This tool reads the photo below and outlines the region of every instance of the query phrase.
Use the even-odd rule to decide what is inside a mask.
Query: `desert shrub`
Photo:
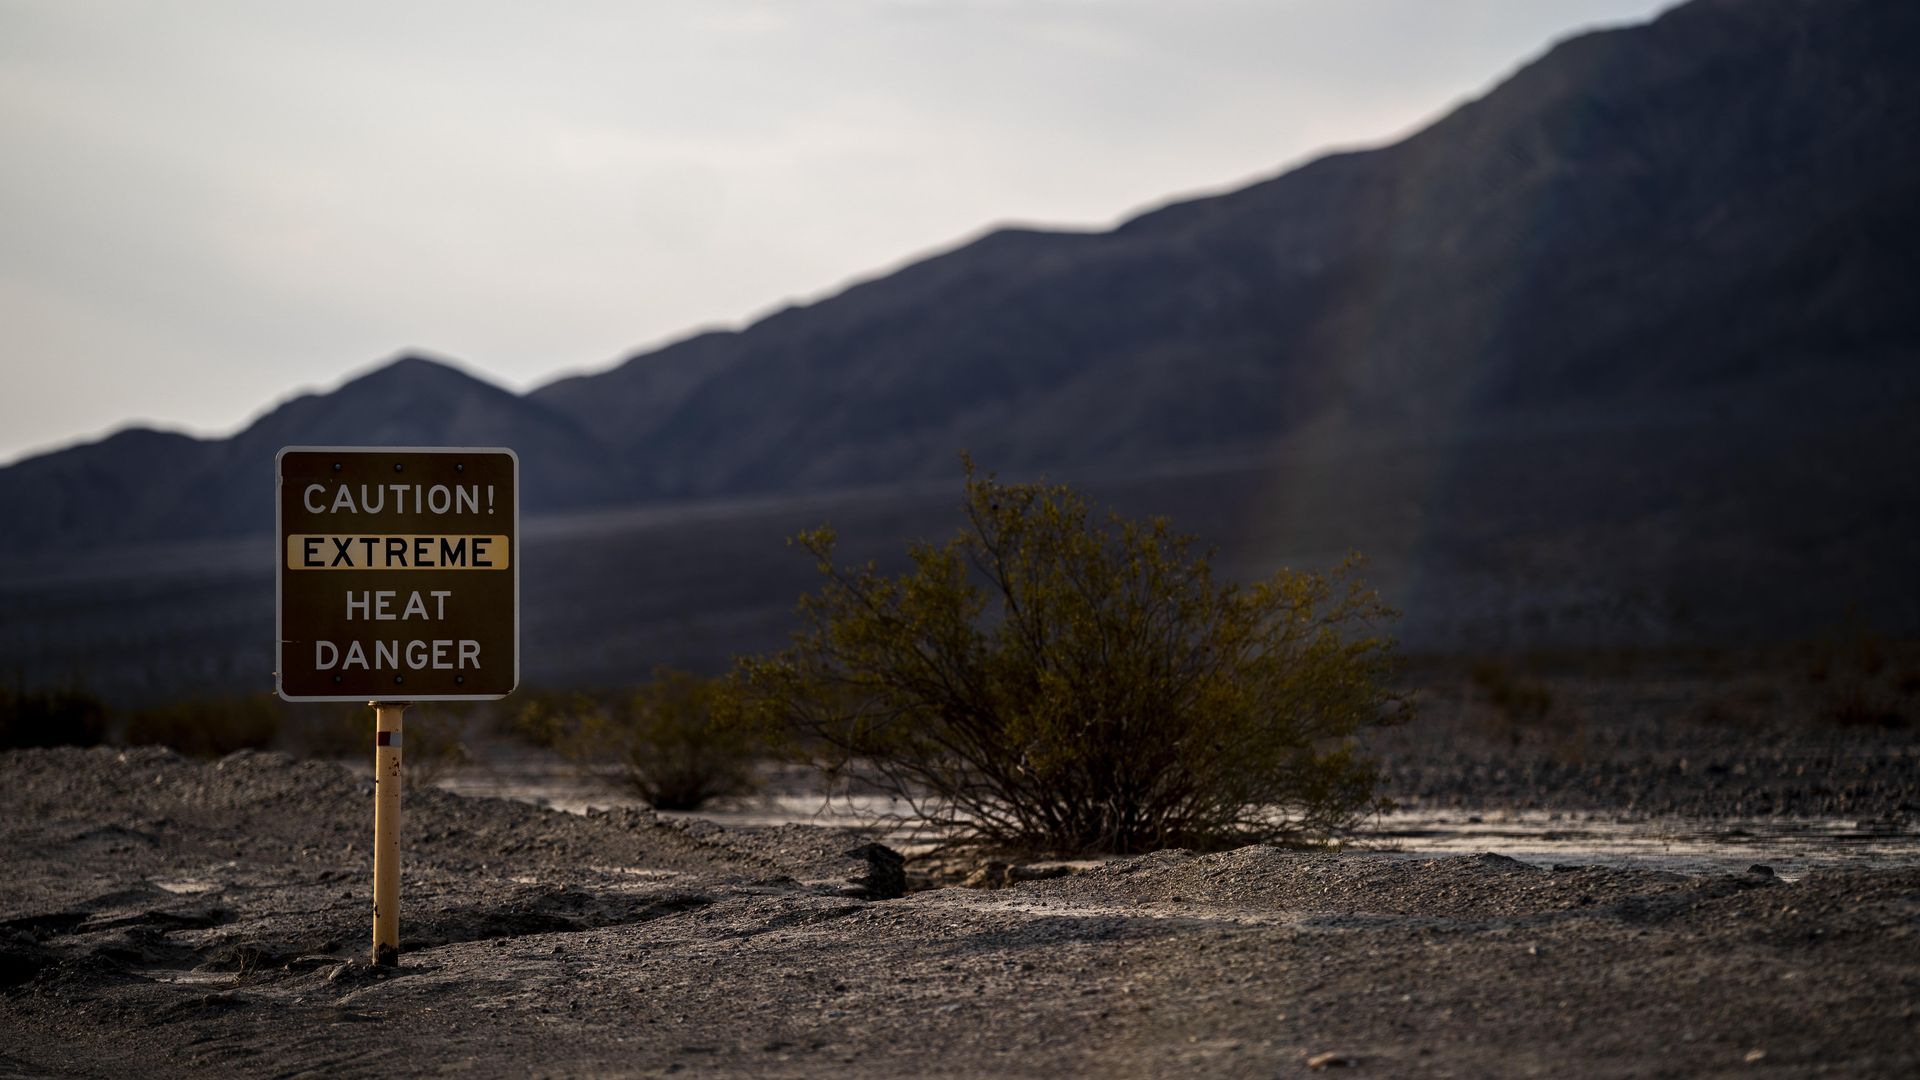
[[[374,729],[373,710],[363,703],[300,703],[287,705],[282,725],[280,742],[290,752],[305,758],[332,760],[355,758],[370,753]]]
[[[1703,694],[1686,715],[1694,723],[1709,728],[1736,729],[1758,727],[1763,719],[1779,707],[1779,695],[1776,689],[1757,679],[1730,686],[1719,688],[1714,693]]]
[[[464,740],[466,725],[463,711],[456,704],[415,705],[408,709],[403,720],[404,740],[403,763],[408,783],[423,787],[432,785],[450,770],[468,762],[470,758]],[[362,717],[364,753],[372,754],[374,723],[371,709],[365,709]]]
[[[63,746],[90,746],[98,744],[106,734],[109,714],[100,700],[77,688],[58,690],[33,690],[0,688],[0,749]]]
[[[720,703],[726,689],[716,681],[664,667],[655,671],[653,680],[622,701],[596,702],[577,694],[559,720],[555,746],[590,772],[628,785],[657,810],[696,810],[715,798],[747,793],[753,787],[753,766],[763,749],[745,726],[724,720]]]
[[[1542,725],[1552,711],[1554,702],[1551,690],[1545,684],[1520,676],[1508,662],[1497,660],[1482,660],[1474,663],[1469,677],[1495,712],[1491,732],[1517,747],[1528,730]]]
[[[1890,645],[1884,637],[1854,614],[1840,624],[1828,630],[1819,638],[1807,644],[1806,675],[1810,683],[1819,684],[1851,678],[1873,680],[1888,666]]]
[[[1912,666],[1906,666],[1901,669],[1895,679],[1895,688],[1902,696],[1911,696],[1920,695],[1920,667]]]
[[[371,759],[374,752],[375,714],[371,707],[361,704],[342,705],[313,703],[291,706],[283,727],[283,743],[300,756],[327,759]],[[403,717],[403,765],[407,784],[427,786],[470,759],[465,743],[464,709],[457,703],[423,703],[410,706]]]
[[[1824,719],[1831,724],[1845,728],[1859,728],[1874,727],[1892,729],[1907,727],[1910,720],[1893,702],[1876,693],[1863,681],[1851,681],[1829,693],[1824,704]]]
[[[576,690],[566,691],[523,689],[515,693],[517,708],[498,714],[505,722],[504,733],[541,748],[555,748],[578,727],[583,717],[605,709],[609,696]]]
[[[1892,664],[1894,646],[1855,615],[1811,645],[1813,657],[1808,666],[1809,681],[1826,687],[1813,720],[1845,728],[1903,728],[1911,721],[1898,700],[1909,692],[1906,672]]]
[[[1391,643],[1373,629],[1390,612],[1353,578],[1351,562],[1328,574],[1286,571],[1249,586],[1215,583],[1207,555],[1163,520],[1097,519],[1088,502],[1065,486],[1006,484],[979,476],[967,463],[964,526],[946,545],[913,544],[910,571],[898,577],[834,563],[835,534],[826,528],[792,539],[817,562],[823,585],[801,601],[802,627],[782,653],[743,660],[733,679],[742,716],[784,727],[829,770],[857,766],[922,821],[956,837],[1036,850],[1129,852],[1168,846],[1205,847],[1319,834],[1346,827],[1374,806],[1375,768],[1351,744],[1361,728],[1404,714],[1405,701],[1387,686]]]
[[[123,736],[129,745],[163,745],[192,756],[217,757],[242,749],[262,749],[272,744],[279,732],[282,702],[272,694],[252,694],[221,697],[206,697],[186,699],[138,710],[129,717]]]

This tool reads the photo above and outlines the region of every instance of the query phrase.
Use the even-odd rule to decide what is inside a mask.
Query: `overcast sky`
[[[136,422],[225,435],[300,388],[326,388],[401,351],[428,351],[519,390],[569,370],[594,369],[702,326],[734,325],[1006,222],[1103,227],[1175,195],[1228,189],[1333,147],[1379,143],[1421,125],[1577,29],[1645,19],[1665,0],[793,0],[776,3],[502,3],[0,0],[0,462]]]

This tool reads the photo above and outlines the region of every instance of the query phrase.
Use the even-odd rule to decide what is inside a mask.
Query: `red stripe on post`
[[[376,734],[376,746],[388,746],[392,745],[392,737],[393,733],[389,731],[378,731]]]

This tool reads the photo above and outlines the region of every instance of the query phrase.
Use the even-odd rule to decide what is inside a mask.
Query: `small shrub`
[[[137,711],[128,720],[123,738],[130,745],[165,745],[190,756],[217,757],[243,749],[263,749],[273,743],[280,729],[281,703],[273,694],[252,694],[226,697],[193,698]]]
[[[408,783],[422,787],[431,786],[451,770],[471,760],[464,742],[465,722],[459,710],[442,705],[414,705],[408,709],[403,719],[404,741],[403,765]],[[366,752],[372,753],[374,725],[371,708],[364,711]]]
[[[1870,727],[1893,729],[1906,727],[1909,719],[1898,708],[1871,692],[1863,682],[1854,681],[1830,694],[1826,704],[1826,719],[1832,724],[1845,728],[1861,728]]]
[[[1526,679],[1516,674],[1510,665],[1502,661],[1484,660],[1475,663],[1469,677],[1495,711],[1495,722],[1491,725],[1495,734],[1517,747],[1528,730],[1541,726],[1553,709],[1553,694],[1544,684]]]
[[[835,564],[833,531],[824,528],[791,541],[816,559],[823,587],[801,600],[802,629],[783,653],[743,661],[734,681],[743,715],[793,732],[829,771],[857,766],[922,820],[959,838],[1054,851],[1130,852],[1168,846],[1207,847],[1320,834],[1347,826],[1374,806],[1374,769],[1351,744],[1357,731],[1403,712],[1405,701],[1388,687],[1390,642],[1370,629],[1390,612],[1343,567],[1331,574],[1284,572],[1251,586],[1214,583],[1209,560],[1162,520],[1096,522],[1088,502],[1064,486],[1005,484],[978,476],[967,462],[965,528],[947,545],[911,545],[912,571],[896,578]]]
[[[1910,697],[1920,693],[1920,667],[1912,666],[1906,666],[1901,669],[1895,680],[1895,687],[1899,694]]]
[[[23,689],[0,689],[0,749],[64,746],[94,746],[104,738],[108,724],[108,711],[100,700],[78,689],[28,691]]]
[[[523,690],[516,693],[518,707],[501,715],[506,717],[505,733],[537,747],[555,748],[579,726],[581,718],[606,708],[599,696],[579,691]]]
[[[1909,693],[1909,672],[1893,665],[1893,645],[1854,616],[1813,645],[1820,677],[1810,680],[1827,687],[1814,719],[1845,728],[1903,728],[1910,722],[1897,700]]]
[[[652,680],[623,702],[608,705],[575,694],[567,713],[544,709],[536,718],[559,731],[554,743],[561,751],[593,773],[624,782],[658,810],[694,810],[716,798],[748,793],[753,785],[752,767],[761,748],[743,726],[721,721],[724,687],[715,681],[661,667]]]
[[[1833,659],[1831,652],[1823,648],[1815,648],[1811,653],[1806,664],[1806,677],[1809,684],[1820,685],[1826,683],[1832,675]]]
[[[291,706],[283,728],[284,741],[291,750],[305,757],[335,760],[370,759],[374,752],[375,710],[365,705],[340,705],[313,703]],[[451,769],[470,760],[464,741],[465,723],[454,703],[421,703],[408,708],[403,718],[403,763],[406,784],[430,786]]]
[[[332,760],[355,758],[370,752],[374,730],[373,711],[364,704],[322,703],[304,703],[287,706],[281,733],[282,743],[290,752],[305,758]]]
[[[1885,638],[1853,614],[1840,625],[1833,628],[1807,647],[1809,656],[1806,667],[1808,681],[1815,684],[1851,677],[1871,680],[1878,676],[1888,667],[1890,646]]]

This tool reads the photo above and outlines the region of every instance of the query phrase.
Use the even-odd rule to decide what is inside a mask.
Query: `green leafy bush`
[[[554,746],[593,773],[627,784],[657,810],[696,810],[715,798],[748,793],[753,788],[753,764],[763,749],[744,726],[723,720],[723,685],[676,669],[659,668],[652,680],[622,702],[599,702],[583,695],[571,695],[560,702],[531,703],[522,713],[522,724],[550,738]]]
[[[856,768],[912,807],[918,819],[960,838],[1045,850],[1128,852],[1168,846],[1204,847],[1323,834],[1348,826],[1374,806],[1374,769],[1351,744],[1360,729],[1404,714],[1406,701],[1388,687],[1391,643],[1372,628],[1391,613],[1343,567],[1329,574],[1285,572],[1248,586],[1214,582],[1209,559],[1162,520],[1095,519],[1087,501],[1066,487],[981,479],[967,462],[965,526],[948,544],[910,546],[911,571],[899,577],[835,564],[832,530],[805,533],[791,541],[815,557],[824,584],[800,603],[803,624],[790,649],[742,662],[733,682],[745,717],[785,728],[828,769]]]

